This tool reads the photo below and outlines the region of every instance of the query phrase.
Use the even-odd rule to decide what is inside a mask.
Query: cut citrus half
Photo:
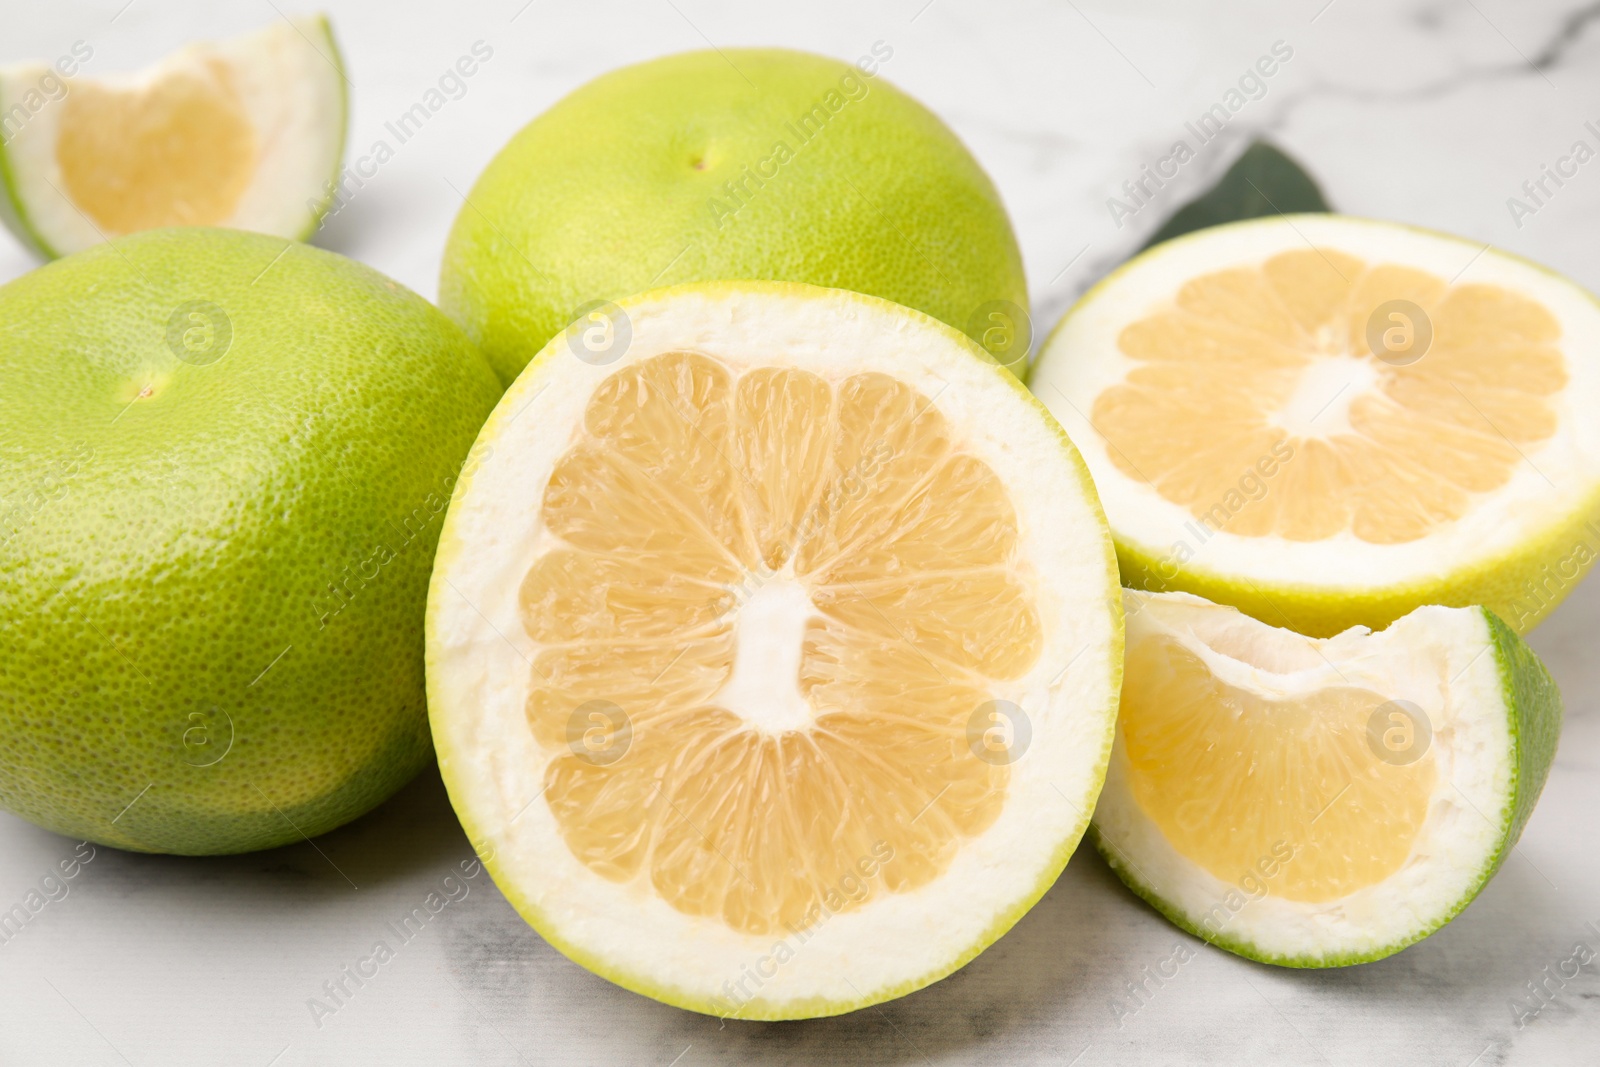
[[[0,218],[25,243],[47,258],[64,255],[127,233],[162,227],[202,225],[245,229],[299,240],[312,234],[330,199],[343,152],[347,103],[340,57],[326,17],[284,19],[258,32],[221,42],[190,44],[137,74],[98,80],[59,64],[26,64],[0,69],[0,184]]]
[[[1125,584],[1154,591],[1182,589],[1237,606],[1264,621],[1324,637],[1354,625],[1381,627],[1422,604],[1487,605],[1521,633],[1535,625],[1580,579],[1600,553],[1600,359],[1600,308],[1590,294],[1558,276],[1476,243],[1382,222],[1306,214],[1215,227],[1152,248],[1091,290],[1053,333],[1032,374],[1033,389],[1083,446],[1114,531]]]
[[[428,622],[429,704],[441,768],[457,812],[507,897],[554,946],[622,986],[705,1014],[768,1019],[835,1014],[904,994],[952,972],[999,936],[1052,884],[1087,824],[1108,757],[1121,663],[1120,603],[1110,542],[1087,473],[1060,428],[1016,381],[961,334],[920,313],[855,293],[779,283],[723,282],[666,289],[603,308],[562,333],[523,371],[481,433],[477,462],[456,488],[435,568]]]
[[[1378,960],[1426,936],[1461,912],[1513,849],[1540,793],[1554,754],[1562,716],[1559,693],[1542,664],[1511,629],[1485,608],[1421,607],[1377,634],[1359,627],[1329,639],[1310,639],[1187,594],[1126,591],[1127,653],[1116,746],[1093,824],[1098,848],[1128,886],[1183,929],[1247,958],[1289,966],[1320,967]]]

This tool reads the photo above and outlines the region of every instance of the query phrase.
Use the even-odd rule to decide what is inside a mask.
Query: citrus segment
[[[142,91],[118,90],[88,82],[65,98],[55,157],[68,195],[109,235],[165,226],[220,224],[232,216],[256,166],[260,146],[228,66],[212,60],[192,70],[178,72]],[[108,158],[119,161],[115,171],[105,167]]]
[[[924,985],[980,950],[1047,886],[1091,810],[1095,769],[1109,748],[1118,606],[1091,493],[1064,439],[1015,381],[954,332],[917,313],[852,293],[759,283],[726,283],[650,293],[622,304],[632,341],[614,366],[582,363],[561,338],[526,370],[482,435],[491,457],[456,498],[436,574],[430,651],[433,719],[451,796],[510,897],[564,951],[627,985],[696,1009],[765,1019],[831,1013]],[[738,988],[746,955],[782,955],[781,973]],[[917,929],[914,949],[872,950]]]
[[[1169,638],[1152,638],[1129,650],[1121,727],[1133,793],[1143,813],[1153,820],[1180,853],[1222,880],[1248,868],[1277,841],[1293,842],[1298,853],[1273,890],[1287,900],[1320,901],[1341,897],[1393,875],[1408,857],[1423,822],[1437,776],[1431,751],[1402,766],[1380,760],[1367,743],[1367,722],[1387,698],[1366,688],[1334,685],[1291,700],[1275,699],[1217,680],[1199,657]]]

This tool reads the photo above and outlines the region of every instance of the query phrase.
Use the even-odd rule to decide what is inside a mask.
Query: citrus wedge
[[[1513,849],[1541,791],[1555,750],[1562,714],[1559,692],[1535,654],[1499,618],[1483,608],[1422,607],[1375,634],[1360,627],[1326,640],[1309,639],[1191,595],[1126,591],[1127,658],[1116,745],[1093,825],[1097,847],[1129,887],[1179,926],[1225,949],[1258,961],[1304,968],[1340,965],[1380,959],[1428,935],[1463,910]]]
[[[1090,290],[1053,333],[1032,375],[1033,388],[1084,448],[1114,531],[1125,584],[1154,591],[1181,589],[1237,606],[1264,621],[1322,637],[1362,624],[1378,629],[1422,604],[1485,605],[1525,633],[1567,594],[1600,554],[1600,421],[1600,308],[1591,295],[1560,277],[1483,245],[1387,223],[1327,215],[1303,215],[1219,226],[1156,246]]]
[[[280,21],[258,32],[221,42],[191,44],[137,74],[100,80],[79,73],[69,78],[39,62],[0,69],[0,184],[0,219],[26,244],[45,257],[61,256],[127,233],[169,226],[212,225],[303,240],[313,232],[329,201],[342,156],[347,104],[341,60],[327,19],[321,16]]]
[[[459,482],[443,532],[429,601],[429,709],[442,771],[457,813],[504,893],[545,938],[577,962],[632,990],[707,1014],[762,1020],[836,1014],[910,992],[956,969],[1007,930],[1052,883],[1083,833],[1108,757],[1121,664],[1121,613],[1110,540],[1086,472],[1065,435],[1021,385],[960,333],[920,313],[863,295],[785,283],[725,282],[678,287],[628,299],[569,327],[523,371],[481,433],[475,467]]]

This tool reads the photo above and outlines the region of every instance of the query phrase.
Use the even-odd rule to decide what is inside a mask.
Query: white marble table
[[[432,772],[371,815],[310,844],[225,860],[138,856],[102,849],[0,954],[0,1062],[8,1065],[609,1064],[877,1063],[1574,1065],[1600,1063],[1600,977],[1591,963],[1520,1026],[1511,1006],[1583,941],[1600,951],[1600,685],[1600,581],[1582,587],[1531,639],[1566,692],[1568,723],[1544,798],[1512,859],[1474,905],[1436,936],[1382,963],[1319,974],[1259,967],[1191,941],[1136,900],[1085,850],[1031,914],[975,963],[930,989],[878,1009],[809,1024],[721,1024],[620,991],[563,959],[525,926],[481,873],[335,1015],[315,1021],[306,1002],[472,854]],[[1266,132],[1313,169],[1338,208],[1450,230],[1532,257],[1600,290],[1600,161],[1590,162],[1533,213],[1516,220],[1506,203],[1600,119],[1600,5],[1499,0],[1171,3],[814,0],[786,5],[687,0],[568,4],[547,0],[457,0],[432,11],[339,0],[329,3],[354,83],[353,151],[362,151],[478,39],[495,49],[464,95],[434,117],[324,231],[320,241],[433,296],[441,243],[463,191],[510,133],[563,93],[610,67],[671,50],[774,42],[852,58],[881,39],[894,49],[882,72],[949,120],[997,180],[1020,234],[1041,332],[1089,284],[1225,166],[1251,133]],[[59,55],[79,39],[93,44],[93,73],[138,67],[187,37],[228,35],[277,19],[272,2],[13,1],[6,12],[0,62]],[[1106,204],[1280,40],[1294,55],[1153,201],[1116,226]],[[0,814],[0,907],[22,899],[75,845]],[[1199,954],[1130,1013],[1126,983],[1187,940]],[[22,248],[0,238],[0,280],[34,265]]]

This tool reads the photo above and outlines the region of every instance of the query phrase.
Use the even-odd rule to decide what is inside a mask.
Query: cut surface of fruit
[[[585,435],[556,462],[539,518],[564,544],[537,559],[522,584],[523,627],[541,646],[528,710],[531,729],[552,750],[563,746],[571,710],[625,694],[637,748],[626,763],[597,762],[587,750],[561,755],[546,773],[547,799],[575,856],[612,878],[644,877],[675,908],[760,935],[806,924],[806,913],[879,842],[900,860],[882,872],[885,891],[912,890],[943,873],[960,844],[992,824],[1005,800],[1009,769],[975,758],[964,744],[966,719],[990,697],[989,686],[1022,677],[1040,658],[1040,620],[1017,549],[1017,518],[1002,483],[985,463],[952,447],[951,427],[924,394],[883,373],[852,374],[835,386],[810,370],[764,367],[734,378],[724,362],[675,351],[619,369],[597,389],[585,412]],[[846,809],[853,792],[864,810]]]
[[[98,80],[79,72],[68,78],[40,63],[0,69],[0,111],[6,123],[0,166],[6,197],[0,215],[25,242],[46,256],[63,255],[123,234],[154,228],[198,225],[225,226],[303,240],[313,231],[330,198],[342,154],[346,122],[345,84],[339,54],[326,17],[285,20],[255,33],[223,42],[191,44],[136,75]]]
[[[1080,441],[1104,499],[1129,584],[1153,590],[1184,589],[1234,604],[1265,620],[1325,636],[1356,624],[1382,626],[1422,603],[1488,604],[1521,631],[1530,628],[1571,588],[1600,551],[1600,430],[1587,415],[1600,398],[1600,309],[1590,295],[1558,277],[1483,246],[1386,223],[1314,214],[1221,226],[1154,247],[1087,294],[1048,342],[1033,375],[1034,390]]]
[[[1116,747],[1095,820],[1098,847],[1131,888],[1184,929],[1248,958],[1294,966],[1330,966],[1382,958],[1429,934],[1468,904],[1513,848],[1548,772],[1561,722],[1560,696],[1541,664],[1508,626],[1483,608],[1423,607],[1376,634],[1357,628],[1328,640],[1309,639],[1187,594],[1126,591],[1127,656]]]
[[[911,310],[853,293],[774,283],[713,283],[651,293],[622,303],[627,349],[601,366],[573,355],[587,322],[555,340],[515,384],[479,439],[484,462],[459,485],[436,568],[429,623],[430,717],[451,798],[503,890],[548,940],[601,975],[670,1003],[729,1017],[780,1018],[838,1013],[898,995],[944,976],[1000,935],[1051,883],[1085,827],[1108,751],[1120,661],[1120,607],[1109,544],[1088,479],[1065,436],[1019,384],[955,331]]]
[[[1129,716],[1122,728],[1132,792],[1141,809],[1185,857],[1223,879],[1270,852],[1275,840],[1302,842],[1303,853],[1273,887],[1284,899],[1311,902],[1333,899],[1392,875],[1408,857],[1437,781],[1433,753],[1423,753],[1415,762],[1392,766],[1375,760],[1367,745],[1367,720],[1388,698],[1366,687],[1335,685],[1288,700],[1219,682],[1202,658],[1173,638],[1162,636],[1145,640],[1127,659]],[[1219,809],[1231,817],[1209,834],[1194,833]]]

